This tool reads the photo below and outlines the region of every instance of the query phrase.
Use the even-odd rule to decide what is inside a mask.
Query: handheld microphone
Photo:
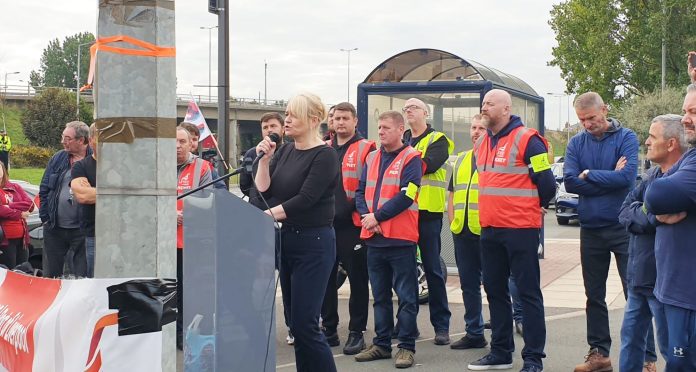
[[[269,139],[278,145],[280,142],[280,136],[276,133],[270,133],[268,137],[269,137]],[[258,154],[258,155],[255,161],[256,162],[266,154],[262,151]]]

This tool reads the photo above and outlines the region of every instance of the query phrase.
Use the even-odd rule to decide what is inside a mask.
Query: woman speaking
[[[332,226],[334,213],[334,189],[337,185],[339,166],[337,153],[321,140],[319,128],[327,112],[319,97],[312,94],[301,94],[289,100],[284,125],[286,135],[294,140],[279,147],[267,137],[257,145],[257,154],[261,155],[255,179],[258,190],[266,200],[272,197],[281,204],[265,211],[283,224],[281,231],[280,278],[284,306],[289,307],[289,320],[291,331],[295,338],[295,351],[297,370],[311,372],[331,372],[336,370],[331,351],[319,326],[320,311],[328,279],[335,261],[335,234]]]

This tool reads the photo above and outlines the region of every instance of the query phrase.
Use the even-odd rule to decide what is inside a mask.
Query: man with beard
[[[647,212],[654,214],[660,223],[657,227],[655,241],[655,253],[657,272],[654,295],[663,304],[668,331],[668,355],[666,371],[696,371],[696,285],[696,243],[696,166],[696,124],[696,85],[692,84],[687,89],[687,93],[683,105],[684,115],[682,119],[686,139],[692,147],[680,159],[663,177],[653,182],[646,191],[645,202]]]
[[[474,152],[479,179],[479,199],[483,282],[489,304],[492,332],[490,353],[467,366],[471,370],[512,369],[512,353],[514,349],[511,302],[508,287],[510,275],[514,276],[520,296],[525,326],[523,337],[525,345],[521,352],[525,363],[521,372],[542,372],[546,334],[543,300],[540,284],[540,270],[537,252],[544,209],[555,194],[556,184],[548,159],[546,142],[536,130],[525,127],[520,118],[511,114],[512,98],[507,92],[494,88],[484,96],[481,113],[487,131],[474,147]]]

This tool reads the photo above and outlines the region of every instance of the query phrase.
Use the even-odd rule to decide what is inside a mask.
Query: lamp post
[[[8,75],[12,75],[21,73],[18,71],[14,72],[6,72],[4,75],[4,94],[2,98],[3,108],[2,112],[3,130],[7,131],[6,130],[5,117],[5,109],[4,111],[6,97],[7,93],[7,79]]]
[[[356,48],[348,49],[340,49],[340,51],[345,52],[347,52],[347,102],[350,102],[350,55],[352,51],[356,51],[358,50],[357,46]]]
[[[556,93],[550,92],[546,94],[555,97],[557,97],[559,100],[558,118],[559,124],[559,129],[561,129],[560,126],[562,125],[561,120],[561,116],[562,98],[564,97],[568,97],[568,102],[570,96],[564,93]],[[567,126],[567,141],[566,146],[569,141],[570,135],[570,126],[568,121]]]
[[[207,29],[209,33],[209,81],[208,85],[209,91],[208,101],[210,102],[212,99],[212,29],[218,28],[217,24],[216,26],[204,27],[206,26],[201,26],[200,29]]]
[[[79,107],[80,101],[80,81],[81,59],[81,47],[85,45],[90,45],[94,43],[94,41],[90,42],[82,43],[78,45],[77,60],[76,86],[76,102],[77,106],[76,111],[76,119],[80,120],[79,119],[80,105]]]

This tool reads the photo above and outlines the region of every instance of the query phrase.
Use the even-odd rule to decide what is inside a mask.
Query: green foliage
[[[548,64],[560,68],[568,92],[577,93],[596,91],[609,103],[618,103],[635,95],[640,96],[648,93],[661,86],[661,47],[663,36],[667,46],[666,69],[666,84],[673,86],[685,86],[688,82],[686,55],[696,44],[696,24],[693,20],[696,13],[696,4],[692,1],[680,0],[647,1],[641,0],[566,0],[553,7],[549,24],[555,33],[558,44],[552,51],[553,58]]]
[[[5,106],[2,113],[4,114],[5,124],[9,136],[12,142],[13,146],[18,145],[23,145],[28,144],[28,140],[26,138],[24,134],[20,120],[22,113],[20,109],[14,106]]]
[[[76,120],[76,98],[75,94],[56,88],[47,88],[29,102],[27,108],[22,116],[21,121],[26,138],[34,145],[44,147],[48,147],[56,149],[60,147],[61,135],[66,123]],[[92,122],[92,108],[88,103],[80,102],[80,120],[88,124]]]
[[[40,70],[30,72],[30,85],[37,87],[45,86],[52,87],[76,88],[76,73],[78,65],[77,61],[78,45],[93,42],[95,39],[94,35],[88,32],[83,32],[65,38],[62,43],[57,38],[50,41],[48,45],[43,51],[40,62]],[[80,86],[86,82],[90,61],[89,45],[84,45],[80,48]]]
[[[14,180],[22,180],[30,183],[36,185],[40,185],[41,180],[43,176],[45,170],[45,166],[38,168],[11,168],[9,172],[10,178]]]
[[[55,152],[54,149],[36,146],[18,145],[13,145],[13,146],[10,152],[10,160],[11,168],[17,167],[15,168],[40,167],[45,168],[48,162]]]
[[[682,106],[685,93],[685,89],[668,88],[662,93],[658,90],[648,93],[641,97],[635,97],[624,103],[620,109],[616,111],[616,116],[621,122],[625,126],[635,131],[638,136],[641,146],[644,145],[652,119],[663,114],[680,114],[682,111]]]

